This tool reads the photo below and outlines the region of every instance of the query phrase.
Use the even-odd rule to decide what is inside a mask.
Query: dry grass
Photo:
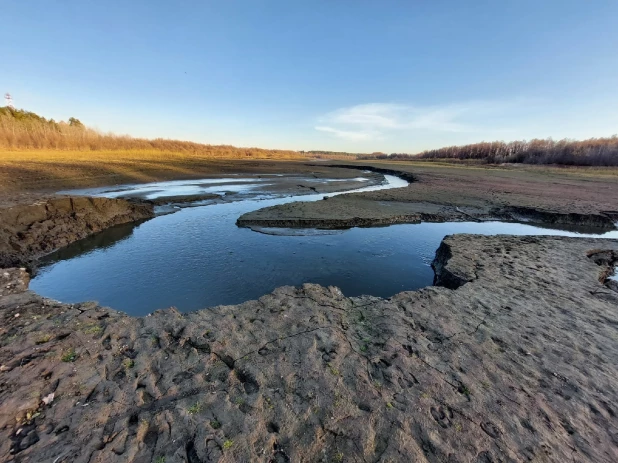
[[[580,177],[589,177],[593,178],[602,177],[618,178],[618,168],[614,167],[588,166],[567,166],[545,165],[515,164],[491,164],[475,161],[467,161],[443,159],[383,160],[366,160],[357,161],[351,164],[364,164],[380,166],[412,172],[428,169],[438,172],[441,168],[447,170],[472,171],[489,171],[528,175],[546,175]]]
[[[229,160],[231,164],[249,160],[262,159],[284,160],[299,159],[294,153],[261,151],[250,156],[237,156],[234,150],[195,154],[185,152],[157,150],[104,150],[94,151],[72,150],[29,150],[9,151],[0,149],[0,193],[54,190],[126,183],[137,183],[180,178],[195,178],[205,174],[220,172],[222,162]]]
[[[102,133],[89,129],[76,120],[57,123],[26,111],[0,108],[0,193],[50,190],[89,186],[195,177],[213,171],[213,163],[228,160],[233,162],[269,159],[278,160],[303,159],[301,155],[295,151],[240,148],[224,145],[209,145],[183,141],[160,139],[151,140]]]
[[[48,120],[34,113],[4,107],[0,109],[0,148],[7,151],[18,150],[35,150],[110,151],[156,151],[182,153],[198,155],[205,157],[232,158],[281,157],[300,156],[298,152],[286,150],[270,150],[255,148],[241,148],[225,145],[211,145],[190,142],[157,138],[153,139],[134,138],[126,135],[104,134],[86,127],[76,119],[71,118],[70,123]]]

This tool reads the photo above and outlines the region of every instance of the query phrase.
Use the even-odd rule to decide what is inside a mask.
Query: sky
[[[11,92],[15,106],[61,121],[73,116],[97,130],[150,138],[174,138],[206,143],[271,148],[360,152],[417,152],[431,148],[484,141],[541,138],[585,138],[618,134],[618,0],[432,0],[381,1],[351,0],[272,1],[264,0],[191,1],[131,0],[3,0],[2,5],[2,39],[0,43],[0,93]]]

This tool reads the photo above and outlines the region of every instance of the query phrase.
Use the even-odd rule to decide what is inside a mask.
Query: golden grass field
[[[272,150],[256,148],[240,148],[224,145],[210,145],[179,140],[134,138],[130,136],[101,133],[85,126],[73,117],[67,122],[56,122],[27,111],[4,107],[0,111],[0,192],[6,195],[10,193],[49,192],[70,188],[195,177],[213,172],[221,172],[221,161],[248,161],[269,159],[274,160],[305,159],[299,153],[289,150]],[[214,163],[219,164],[213,169]]]
[[[228,161],[239,164],[245,164],[238,161],[306,159],[295,152],[254,149],[245,149],[216,146],[210,152],[205,149],[198,153],[158,150],[58,150],[42,149],[20,150],[4,150],[0,147],[0,194],[33,191],[54,191],[60,189],[128,183],[137,183],[162,180],[197,177],[204,174],[221,172],[223,162]]]

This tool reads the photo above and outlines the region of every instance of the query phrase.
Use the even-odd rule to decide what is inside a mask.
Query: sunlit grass
[[[145,182],[186,177],[195,177],[212,169],[213,161],[229,161],[266,159],[279,160],[290,160],[302,158],[294,152],[226,147],[213,147],[213,150],[194,153],[173,151],[132,149],[128,150],[54,150],[48,149],[6,150],[0,149],[0,191],[22,191],[46,189],[57,189],[136,182]]]
[[[0,192],[23,192],[39,190],[106,185],[131,182],[140,182],[195,177],[212,170],[212,161],[227,161],[271,159],[281,160],[304,159],[298,152],[287,150],[274,150],[255,148],[241,148],[225,145],[214,145],[167,139],[146,139],[100,132],[87,127],[72,117],[68,123],[48,120],[32,112],[0,107]]]

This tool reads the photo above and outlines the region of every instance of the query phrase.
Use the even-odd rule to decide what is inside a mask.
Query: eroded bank
[[[302,288],[282,287],[256,301],[182,314],[170,308],[139,319],[89,303],[69,305],[47,300],[24,290],[27,273],[11,270],[0,298],[1,331],[0,450],[9,460],[66,461],[233,461],[380,461],[408,459],[420,461],[615,461],[618,457],[615,423],[618,382],[618,294],[604,283],[609,267],[618,253],[618,241],[563,238],[456,235],[443,240],[448,251],[437,254],[437,284],[459,279],[456,291],[440,285],[386,299],[371,297],[348,298],[337,289],[305,284]]]

